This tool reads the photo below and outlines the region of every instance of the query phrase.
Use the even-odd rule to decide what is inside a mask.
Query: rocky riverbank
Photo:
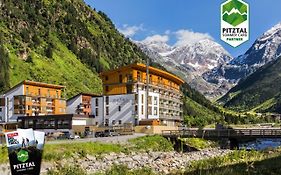
[[[75,157],[70,160],[66,160],[61,162],[61,164],[68,164],[70,163],[79,165],[83,167],[87,172],[92,173],[99,172],[103,172],[108,169],[114,165],[126,165],[130,169],[138,169],[143,167],[147,167],[151,168],[155,172],[161,174],[167,174],[170,172],[177,170],[184,170],[187,164],[193,161],[205,159],[225,155],[231,152],[231,150],[223,150],[215,148],[211,149],[205,149],[201,151],[185,153],[180,153],[172,151],[173,152],[158,152],[136,153],[132,153],[128,155],[121,153],[120,154],[112,153],[106,155],[98,156],[93,156],[87,155],[86,157],[82,158]],[[49,166],[43,165],[43,171],[46,172],[49,168]]]
[[[227,154],[231,152],[231,150],[224,150],[216,148],[206,149],[200,151],[184,153],[179,153],[174,151],[168,152],[152,152],[138,153],[136,152],[128,154],[120,153],[112,153],[104,155],[95,156],[87,155],[82,158],[77,155],[72,158],[65,160],[60,161],[60,165],[70,164],[74,165],[78,165],[90,173],[103,172],[110,168],[114,165],[126,165],[130,169],[138,169],[143,167],[147,167],[151,168],[155,172],[161,174],[167,174],[170,172],[181,170],[184,170],[187,165],[192,161],[206,159],[218,156],[222,156]],[[46,174],[48,170],[55,167],[57,164],[49,162],[43,162],[41,169],[42,174]],[[10,170],[8,164],[0,164],[0,169],[1,175],[10,175]]]

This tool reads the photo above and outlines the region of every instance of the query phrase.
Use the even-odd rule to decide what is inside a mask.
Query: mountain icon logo
[[[228,1],[222,5],[222,19],[229,24],[235,27],[239,25],[248,20],[248,5],[242,1],[240,0],[230,0]]]
[[[24,150],[21,150],[17,153],[17,157],[18,161],[22,162],[26,162],[29,158],[28,152]]]

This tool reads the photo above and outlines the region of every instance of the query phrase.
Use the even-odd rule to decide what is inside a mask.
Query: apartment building
[[[56,85],[25,80],[2,94],[0,97],[0,122],[16,122],[19,116],[32,116],[53,115],[66,114],[66,100],[61,97],[63,92],[64,86]]]
[[[124,121],[128,121],[137,125],[142,122],[159,120],[160,125],[175,126],[179,125],[182,121],[182,94],[179,87],[185,82],[178,77],[165,71],[153,67],[149,67],[148,86],[148,97],[146,92],[147,84],[146,64],[133,64],[131,65],[125,66],[118,69],[101,73],[101,77],[103,82],[104,98],[103,96],[104,106],[104,124],[109,125],[114,125],[120,121],[124,123]],[[110,103],[111,101],[115,101],[116,96],[120,99],[118,104]],[[123,114],[116,118],[118,112]],[[131,108],[125,108],[126,104]],[[148,111],[146,109],[148,105]]]

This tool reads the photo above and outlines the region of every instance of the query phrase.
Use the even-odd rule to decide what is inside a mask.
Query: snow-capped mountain
[[[194,88],[198,90],[202,93],[208,97],[214,97],[212,96],[222,95],[221,93],[213,92],[213,89],[218,89],[217,85],[206,82],[202,77],[202,74],[222,65],[223,65],[230,61],[232,58],[228,52],[220,45],[214,41],[210,39],[204,39],[194,43],[177,46],[170,46],[164,42],[136,42],[137,45],[151,58],[156,62],[160,63],[163,66],[168,70],[176,74],[185,80]]]
[[[264,65],[281,56],[281,23],[279,23],[266,32],[254,42],[254,43],[251,47],[245,54],[233,59],[232,61],[219,67],[215,68],[210,71],[203,74],[204,79],[207,81],[218,85],[223,84],[230,84],[230,87],[234,85],[241,79],[246,77],[250,74],[254,72],[259,68]]]
[[[228,14],[226,15],[238,14],[243,15],[247,15],[247,13],[246,12],[242,13],[237,9],[236,8],[232,8],[232,10],[230,12],[226,11],[223,13],[223,15]]]

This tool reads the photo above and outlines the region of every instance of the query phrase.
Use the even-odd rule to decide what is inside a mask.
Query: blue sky
[[[236,56],[242,54],[252,45],[256,38],[279,22],[281,22],[281,12],[280,14],[281,1],[277,0],[245,0],[250,6],[250,40],[242,45],[235,48],[232,47],[220,40],[220,4],[225,1],[221,0],[142,0],[85,0],[85,2],[93,7],[106,13],[112,20],[118,29],[134,40],[143,40],[148,37],[155,35],[161,35],[157,37],[171,45],[180,42],[185,38],[195,37],[196,38],[212,37],[217,42],[223,46],[231,55]]]

